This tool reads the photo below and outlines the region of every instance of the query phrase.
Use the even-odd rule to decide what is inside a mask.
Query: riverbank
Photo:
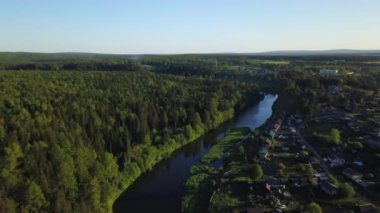
[[[272,106],[273,113],[263,124],[256,128],[240,127],[232,130],[221,140],[212,147],[209,152],[201,157],[202,165],[192,167],[190,171],[191,175],[186,181],[185,184],[186,191],[181,200],[181,211],[186,213],[195,212],[202,212],[211,211],[210,207],[215,198],[227,202],[237,203],[237,200],[229,200],[228,197],[223,197],[223,194],[218,193],[222,186],[224,177],[233,173],[239,174],[241,176],[234,178],[238,181],[253,181],[262,175],[262,170],[253,176],[250,171],[257,167],[262,168],[258,164],[246,165],[240,165],[239,162],[254,161],[253,156],[256,156],[260,147],[258,142],[259,137],[257,129],[265,129],[268,123],[273,123],[273,118],[278,117],[281,112],[280,107],[283,103],[285,99],[281,99],[280,104],[277,100]]]
[[[142,174],[146,172],[151,170],[155,165],[164,159],[170,156],[173,152],[190,143],[196,140],[204,134],[207,132],[203,132],[205,133],[195,133],[193,137],[189,140],[188,140],[184,143],[177,143],[165,144],[165,145],[155,149],[157,150],[156,158],[152,159],[147,159],[147,162],[150,162],[150,165],[147,164],[146,167],[149,168],[145,170],[141,170],[137,169],[137,172],[129,174],[134,174],[127,177],[127,184],[123,186],[123,190],[122,188],[119,192],[115,192],[115,195],[110,198],[106,205],[107,205],[108,212],[113,212],[113,206],[115,202],[123,192],[129,188]],[[148,153],[147,156],[153,156]],[[132,164],[132,166],[130,167],[132,167],[136,164]],[[161,151],[158,150],[163,150]],[[132,168],[135,169],[137,168]]]
[[[257,104],[240,113],[236,118],[229,122],[220,129],[204,136],[200,139],[181,148],[176,151],[168,158],[159,163],[150,171],[145,173],[124,192],[120,196],[115,202],[113,207],[115,212],[123,212],[127,211],[138,212],[151,212],[158,208],[166,212],[176,212],[180,211],[181,196],[184,190],[183,185],[184,181],[189,177],[189,171],[191,166],[200,164],[200,157],[210,149],[212,144],[216,143],[222,136],[228,132],[230,128],[249,125],[254,128],[263,124],[267,120],[271,113],[272,106],[276,99],[275,95],[265,95],[265,97]]]
[[[225,113],[229,116],[224,116],[222,117],[227,118],[216,124],[217,128],[209,129],[201,129],[197,131],[192,132],[192,137],[188,140],[174,140],[169,143],[162,146],[156,147],[147,151],[147,154],[144,151],[145,157],[143,162],[129,162],[124,173],[129,174],[121,190],[112,197],[107,205],[107,208],[113,207],[114,212],[119,212],[118,209],[120,207],[115,207],[115,202],[116,204],[118,198],[130,188],[141,175],[147,172],[152,170],[156,165],[164,159],[169,158],[174,152],[191,143],[198,140],[206,134],[217,129],[224,124],[234,119],[234,117],[238,116],[242,113],[244,113],[246,109],[250,105],[256,105],[264,99],[263,94],[260,99],[254,99],[251,103],[235,114],[236,113]],[[143,149],[145,147],[138,147],[139,149]],[[138,169],[140,168],[147,168],[144,170]],[[117,205],[119,206],[123,204]]]
[[[147,158],[144,163],[146,164],[141,167],[144,167],[148,169],[144,170],[136,169],[137,164],[133,162],[131,162],[131,167],[130,165],[131,170],[138,171],[134,173],[129,173],[135,175],[128,176],[126,182],[129,183],[122,188],[114,197],[112,197],[107,205],[107,209],[112,210],[113,208],[114,203],[117,199],[122,193],[122,192],[126,190],[144,173],[151,170],[157,163],[170,156],[173,152],[190,143],[195,141],[211,130],[205,130],[205,131],[193,133],[192,138],[188,140],[187,140],[183,143],[177,143],[173,141],[173,142],[156,148],[149,153],[146,154]],[[232,118],[228,118],[227,120],[220,124],[221,125],[231,119]],[[111,212],[113,211],[108,211]]]

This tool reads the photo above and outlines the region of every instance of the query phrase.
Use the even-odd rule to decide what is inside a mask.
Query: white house
[[[319,74],[323,76],[332,75],[336,75],[338,74],[338,70],[325,69],[321,69],[319,72]]]

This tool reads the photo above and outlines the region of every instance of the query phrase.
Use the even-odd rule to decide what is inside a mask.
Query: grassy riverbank
[[[223,168],[215,168],[210,165],[213,162],[217,160],[223,160],[224,155],[228,156],[244,141],[250,139],[252,131],[246,127],[241,128],[237,128],[233,129],[221,140],[217,143],[202,157],[201,161],[203,164],[199,166],[193,166],[190,171],[191,175],[187,180],[185,184],[186,192],[182,199],[182,212],[205,212],[208,207],[210,198],[217,187],[219,180],[221,177]]]
[[[150,170],[159,162],[165,158],[170,157],[173,152],[178,149],[196,140],[214,129],[207,129],[200,128],[199,131],[194,131],[190,139],[177,143],[181,140],[173,140],[172,142],[156,148],[154,150],[150,149],[146,150],[146,152],[141,152],[141,148],[144,149],[144,147],[140,147],[138,153],[144,153],[144,158],[145,160],[140,163],[143,163],[142,168],[148,168],[144,170],[138,169],[138,164],[134,162],[130,162],[123,173],[128,174],[124,183],[122,190],[118,191],[107,203],[107,209],[112,211],[112,206],[113,204],[123,191],[127,190],[141,174]],[[219,146],[213,147],[213,151],[210,153],[209,160],[216,159],[216,156],[223,153],[223,152],[227,147],[231,147],[234,140],[235,142],[246,135],[251,132],[248,128],[236,128],[232,133],[231,137],[227,137],[227,139],[223,139],[223,144],[225,144],[223,147]],[[234,113],[230,113],[226,112],[225,119],[220,121],[216,126],[219,127],[230,120],[237,116],[247,108],[245,107],[244,109],[238,112]],[[255,105],[259,103],[263,98],[254,101],[250,105]]]

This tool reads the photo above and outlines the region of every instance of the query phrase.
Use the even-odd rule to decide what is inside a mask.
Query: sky
[[[380,49],[380,0],[374,0],[0,0],[0,51],[57,52],[85,52],[122,54],[193,53],[236,53],[259,52],[277,50],[315,50],[338,49]]]

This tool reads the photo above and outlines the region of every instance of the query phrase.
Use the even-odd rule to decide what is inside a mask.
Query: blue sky
[[[350,49],[380,49],[380,0],[374,0],[132,0],[0,0],[0,51],[64,52],[137,53],[197,53],[220,52],[257,52],[275,50],[312,50],[349,48]]]

